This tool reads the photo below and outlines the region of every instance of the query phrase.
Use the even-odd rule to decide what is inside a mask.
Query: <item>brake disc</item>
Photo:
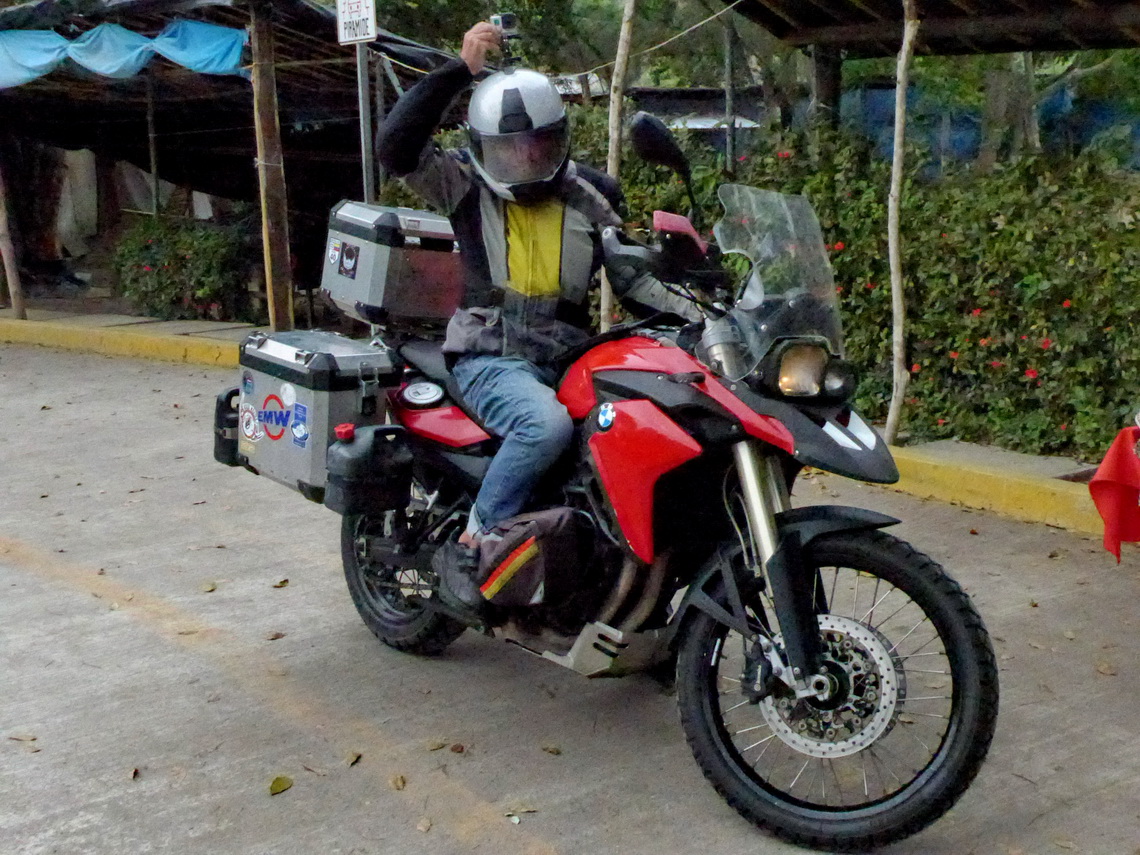
[[[846,757],[867,748],[891,728],[906,696],[905,678],[900,663],[892,655],[888,641],[871,627],[850,618],[832,615],[819,615],[818,622],[822,644],[822,671],[831,685],[827,697],[800,699],[785,695],[769,695],[758,704],[764,719],[782,741],[799,752],[818,758]]]

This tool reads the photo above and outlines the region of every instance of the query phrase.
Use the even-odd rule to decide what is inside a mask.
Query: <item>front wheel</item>
[[[998,677],[993,649],[982,621],[966,594],[937,564],[898,539],[876,530],[822,536],[806,547],[805,568],[814,585],[822,649],[822,668],[833,688],[827,700],[801,699],[780,683],[768,695],[756,690],[761,634],[780,644],[770,600],[761,592],[748,605],[753,632],[746,638],[701,611],[687,621],[678,644],[677,693],[683,727],[697,762],[718,792],[744,817],[794,843],[840,851],[865,850],[907,837],[932,823],[953,805],[976,775],[992,741],[998,706]]]

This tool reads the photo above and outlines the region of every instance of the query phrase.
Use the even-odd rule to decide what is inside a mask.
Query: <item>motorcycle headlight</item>
[[[813,397],[831,401],[845,401],[853,394],[856,384],[856,376],[853,366],[844,360],[832,356],[826,346],[812,342],[796,342],[788,344],[776,353],[769,365],[775,364],[775,371],[760,370],[773,390],[786,397],[809,398]]]
[[[784,349],[780,357],[777,381],[777,388],[782,395],[793,397],[819,396],[822,388],[829,355],[826,349],[812,344],[795,344]]]

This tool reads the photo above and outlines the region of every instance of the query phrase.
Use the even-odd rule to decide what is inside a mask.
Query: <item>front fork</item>
[[[790,502],[784,472],[775,457],[764,453],[756,440],[745,440],[733,445],[733,454],[743,498],[748,529],[756,562],[753,572],[762,577],[771,595],[782,639],[783,655],[772,640],[762,636],[759,640],[760,648],[775,677],[794,690],[798,698],[825,696],[831,683],[819,672],[820,654],[819,631],[812,599],[816,584],[814,578],[808,580],[802,557],[802,545],[798,534],[793,533],[782,539],[776,524],[776,514],[790,509]],[[719,340],[706,333],[705,342],[709,357],[726,376],[740,377],[739,348],[730,332]]]

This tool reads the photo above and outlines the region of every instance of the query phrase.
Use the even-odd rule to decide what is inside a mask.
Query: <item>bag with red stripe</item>
[[[548,585],[557,586],[571,577],[579,550],[573,510],[565,506],[516,516],[496,526],[482,544],[480,558],[480,589],[488,602],[502,606],[518,606],[539,605],[546,601]]]

